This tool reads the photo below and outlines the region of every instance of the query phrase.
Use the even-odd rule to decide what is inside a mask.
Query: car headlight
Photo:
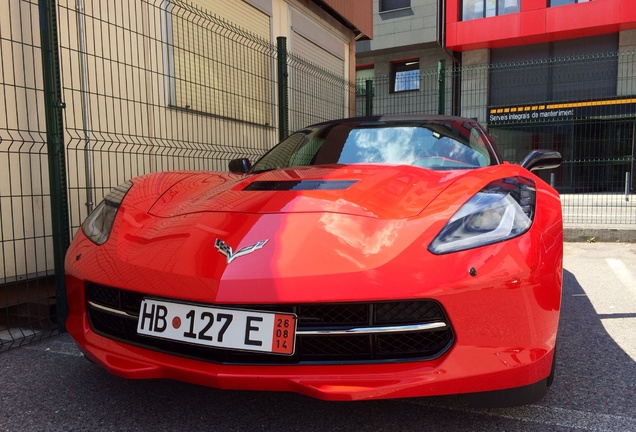
[[[126,194],[133,185],[132,181],[127,181],[110,191],[101,202],[89,215],[83,223],[81,228],[84,233],[94,244],[101,245],[108,240],[117,212]]]
[[[536,194],[535,184],[532,180],[520,177],[512,177],[498,180],[489,184],[476,194],[457,211],[428,247],[429,251],[435,254],[441,254],[469,249],[498,242],[516,237],[526,232],[532,224],[535,212]]]

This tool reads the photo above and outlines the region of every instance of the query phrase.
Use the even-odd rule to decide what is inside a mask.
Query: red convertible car
[[[557,167],[562,160],[558,152],[534,149],[520,165],[503,162],[487,132],[472,119],[445,116],[385,117],[337,120],[314,125],[292,134],[252,165],[247,159],[232,160],[229,172],[180,171],[149,174],[128,181],[111,191],[82,224],[66,256],[68,308],[67,329],[87,358],[116,375],[128,378],[168,378],[225,389],[291,391],[326,400],[353,400],[471,393],[512,404],[527,403],[543,396],[553,378],[562,281],[562,220],[559,194],[531,171]]]

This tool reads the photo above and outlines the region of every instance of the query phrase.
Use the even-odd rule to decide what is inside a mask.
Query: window
[[[590,0],[549,0],[549,5],[550,7],[554,6],[569,5],[567,4],[583,3],[587,2]]]
[[[204,7],[217,4],[207,0],[192,0],[194,7],[186,9],[178,2],[163,0],[161,4],[161,18],[164,65],[164,80],[167,104],[172,107],[263,125],[273,124],[273,115],[271,106],[272,84],[272,67],[269,49],[270,20],[268,15],[246,2],[229,3],[215,8],[215,15],[210,15]],[[251,29],[254,33],[247,33],[236,25]]]
[[[411,0],[380,0],[380,12],[384,12],[389,11],[401,9],[410,8],[411,4]]]
[[[356,95],[361,96],[366,95],[366,81],[369,80],[373,81],[374,77],[374,65],[372,64],[370,65],[360,65],[356,67]]]
[[[500,15],[519,12],[520,10],[519,0],[498,0],[498,15]]]
[[[520,10],[520,0],[464,0],[463,3],[462,14],[462,18],[464,21],[473,19],[489,17],[519,12]]]
[[[420,86],[420,80],[419,59],[410,59],[410,60],[391,62],[391,86],[390,93],[397,92],[419,90]]]

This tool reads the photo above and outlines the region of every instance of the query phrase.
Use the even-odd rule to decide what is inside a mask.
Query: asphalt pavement
[[[359,402],[325,402],[294,394],[281,393],[225,391],[165,380],[133,381],[112,376],[83,358],[68,335],[64,334],[0,354],[0,431],[195,431],[204,430],[227,431],[487,431],[636,431],[636,244],[612,243],[565,243],[564,284],[556,379],[547,396],[538,403],[520,407],[500,409],[480,409],[472,407],[460,396]]]

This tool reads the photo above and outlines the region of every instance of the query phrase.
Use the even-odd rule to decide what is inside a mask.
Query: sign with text
[[[555,121],[569,120],[577,118],[602,117],[610,116],[633,115],[636,113],[636,98],[622,98],[616,99],[578,102],[556,103],[500,107],[489,107],[488,112],[487,124],[491,125],[522,122],[533,122],[550,120]]]

